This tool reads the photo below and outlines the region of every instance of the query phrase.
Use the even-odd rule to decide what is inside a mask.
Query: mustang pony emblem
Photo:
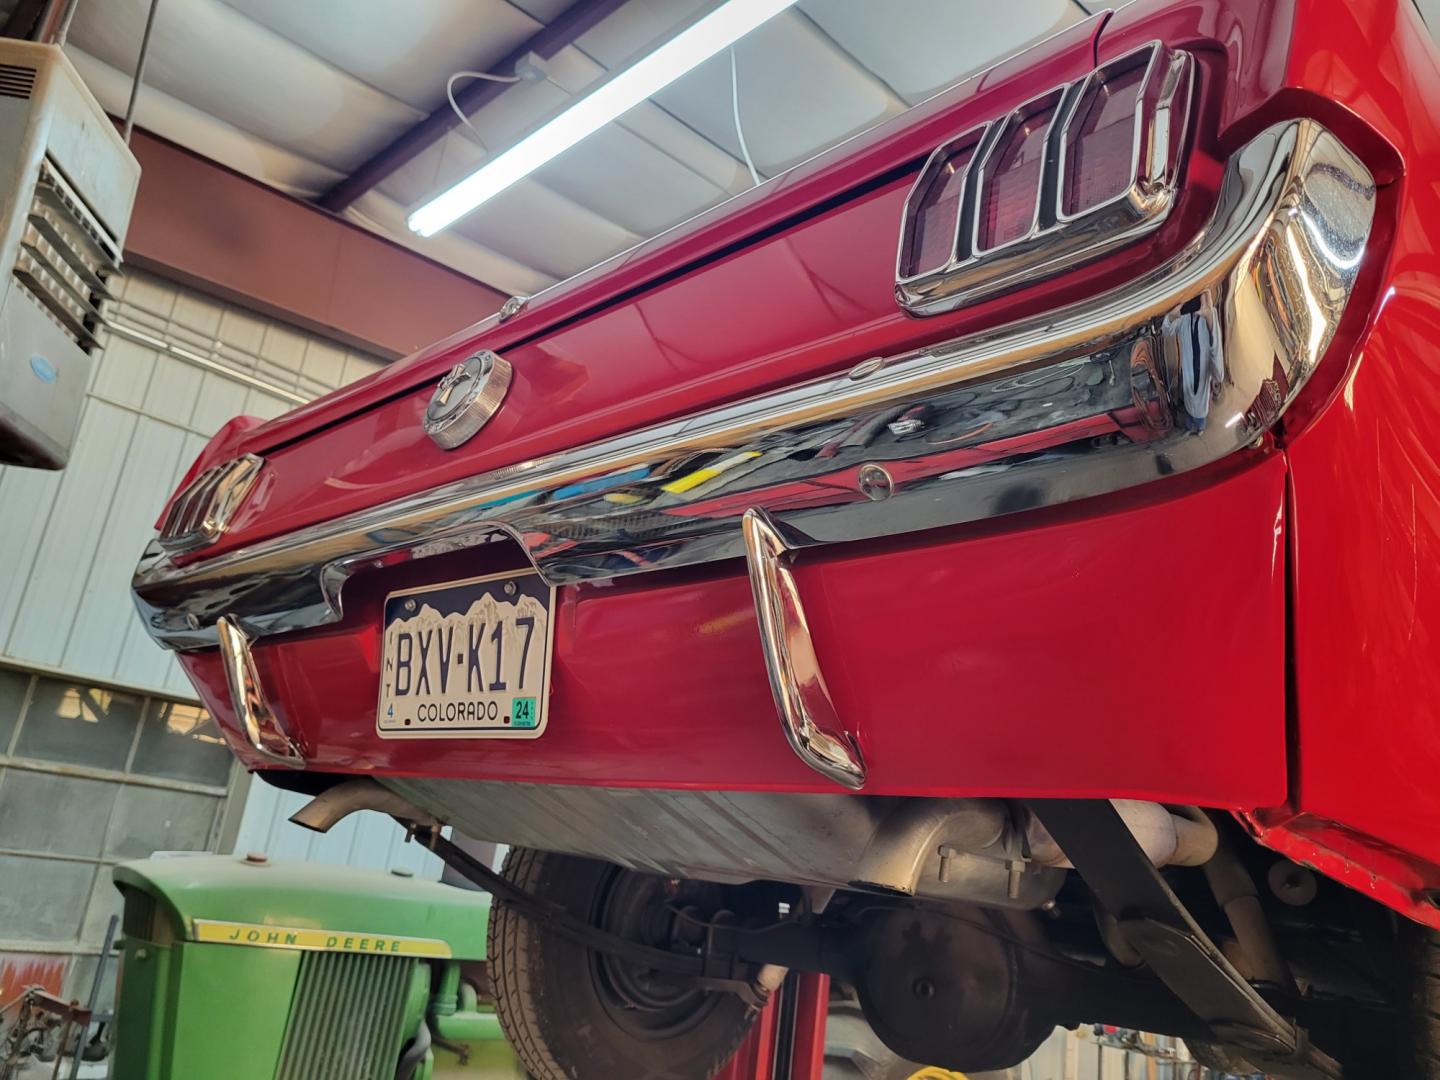
[[[465,381],[470,377],[464,364],[459,362],[442,378],[435,395],[435,402],[441,406],[446,405],[453,390],[461,383]]]
[[[427,433],[438,446],[451,450],[464,443],[483,427],[499,408],[510,385],[512,370],[507,361],[493,351],[483,350],[452,367],[441,379],[426,409],[423,424]]]

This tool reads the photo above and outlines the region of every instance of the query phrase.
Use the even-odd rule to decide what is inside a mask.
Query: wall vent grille
[[[29,99],[32,95],[36,77],[36,69],[22,65],[0,64],[0,96],[24,99]]]
[[[83,350],[90,352],[99,346],[97,334],[102,321],[99,305],[111,296],[106,280],[118,270],[119,256],[115,243],[48,159],[43,163],[13,272],[24,288]]]

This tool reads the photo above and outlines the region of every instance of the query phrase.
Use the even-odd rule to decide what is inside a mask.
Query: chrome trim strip
[[[509,535],[553,585],[743,556],[740,516],[754,506],[783,518],[791,546],[904,534],[1107,493],[1202,466],[1251,444],[1272,425],[1323,356],[1349,299],[1371,229],[1375,185],[1365,166],[1314,120],[1277,124],[1259,135],[1229,160],[1211,222],[1175,257],[1108,293],[987,332],[858,366],[853,374],[820,379],[449,484],[237,550],[179,565],[157,544],[147,549],[134,578],[137,603],[152,636],[174,649],[212,645],[217,615],[240,615],[252,634],[276,634],[334,623],[341,617],[343,585],[356,573]]]
[[[800,759],[815,771],[853,790],[864,786],[866,771],[858,741],[841,726],[811,640],[807,619],[795,579],[788,565],[791,550],[774,519],[761,508],[751,508],[744,513],[741,525],[768,676],[785,736]]]
[[[983,144],[970,161],[956,226],[957,238],[949,263],[907,276],[904,272],[918,206],[936,171],[944,166],[946,151],[971,134],[951,141],[931,155],[908,195],[902,217],[896,272],[896,298],[912,314],[932,316],[1026,285],[1102,255],[1157,229],[1170,214],[1178,190],[1180,161],[1188,118],[1194,63],[1186,53],[1169,49],[1156,40],[1126,54],[1081,78],[1040,95],[988,126]],[[1065,212],[1065,140],[1087,89],[1111,73],[1124,71],[1143,61],[1146,71],[1139,91],[1132,146],[1131,183],[1124,192],[1071,216]],[[990,249],[980,249],[980,209],[990,160],[1022,117],[1056,95],[1033,221],[1027,234]]]
[[[284,730],[263,692],[250,647],[249,637],[233,619],[221,615],[216,622],[216,630],[232,706],[254,750],[269,762],[289,767],[304,768],[304,757]]]

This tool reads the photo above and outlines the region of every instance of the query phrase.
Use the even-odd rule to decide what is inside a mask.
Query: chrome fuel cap
[[[512,368],[500,355],[488,350],[483,350],[452,367],[439,382],[427,406],[423,422],[425,430],[435,443],[445,449],[452,449],[461,445],[478,432],[499,409],[511,383]]]

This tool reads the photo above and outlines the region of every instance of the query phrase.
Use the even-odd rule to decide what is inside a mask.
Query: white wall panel
[[[48,522],[51,508],[60,487],[61,474],[49,471],[0,468],[0,569],[0,646],[9,638],[22,597],[40,551],[40,538]]]
[[[139,551],[131,539],[147,535],[163,502],[170,493],[186,438],[185,429],[140,415],[116,489],[114,499],[104,521],[59,665],[74,672],[116,671],[127,624],[137,622],[127,583]]]
[[[242,412],[269,418],[293,408],[295,395],[312,396],[380,369],[381,362],[372,357],[139,272],[127,276],[112,316],[149,341],[112,334],[95,367],[70,465],[62,472],[0,468],[0,657],[61,669],[76,678],[114,682],[192,699],[193,691],[172,656],[151,643],[134,612],[128,582],[164,502],[217,427]],[[386,868],[402,867],[438,878],[439,860],[404,839],[403,831],[383,815],[366,813],[321,838],[286,821],[304,799],[256,782],[242,819],[240,848],[266,850],[273,856]]]
[[[197,430],[191,421],[206,378],[213,378],[225,384],[234,385],[232,381],[208,373],[189,362],[167,355],[160,354],[129,342],[117,340],[114,345],[125,345],[142,354],[148,354],[153,371],[146,385],[140,408],[152,417],[168,420],[187,430]],[[199,431],[213,430],[215,425]]]
[[[155,367],[159,358],[154,351],[118,337],[106,345],[104,362],[96,364],[92,375],[90,394],[123,407],[153,411],[146,403],[152,384]],[[194,369],[187,369],[189,375]]]
[[[189,425],[193,430],[213,432],[230,419],[243,413],[247,395],[250,389],[246,384],[214,372],[206,372],[202,377],[189,419]]]
[[[77,439],[45,528],[38,538],[38,546],[5,649],[8,654],[51,666],[58,667],[91,564],[101,544],[104,523],[128,460],[128,454],[138,415],[95,398],[88,400]]]
[[[113,676],[140,686],[154,687],[181,697],[192,697],[193,690],[170,654],[156,646],[146,633],[138,617],[131,617],[126,622]],[[171,492],[178,486],[181,478],[205,445],[206,437],[189,431],[183,435],[181,449],[174,469],[165,484]],[[158,507],[150,514],[150,525],[158,516]]]

